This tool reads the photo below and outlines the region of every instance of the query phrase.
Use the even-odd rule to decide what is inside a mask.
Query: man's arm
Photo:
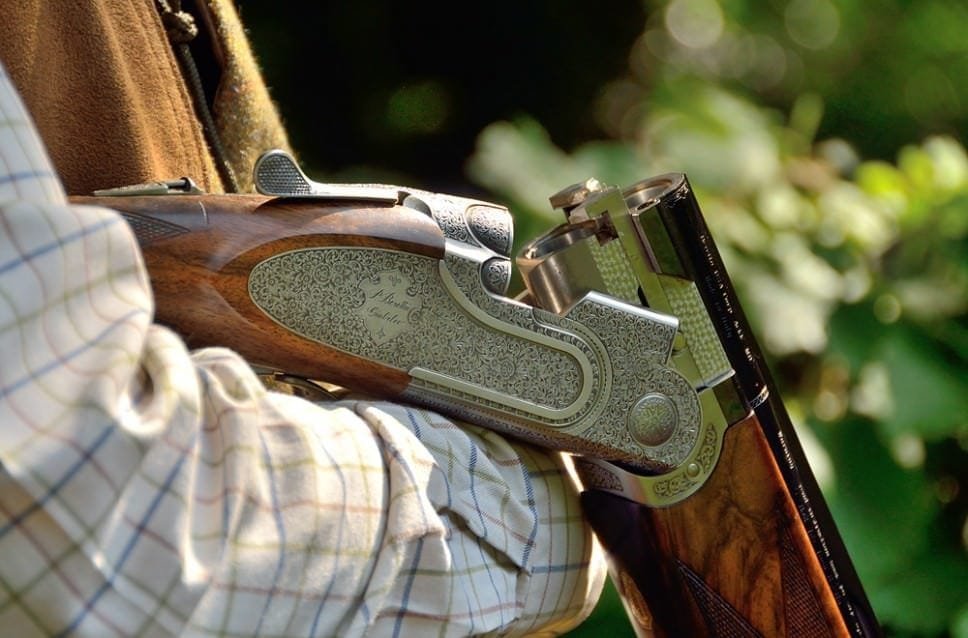
[[[266,391],[248,365],[233,352],[217,348],[191,353],[174,333],[152,324],[152,298],[136,241],[121,218],[107,209],[67,205],[54,172],[27,116],[4,74],[0,79],[0,348],[0,553],[0,624],[14,633],[307,635],[416,634],[424,631],[452,635],[497,631],[567,630],[585,616],[602,588],[603,571],[560,457],[510,443],[493,433],[465,429],[432,414],[390,404],[355,402],[326,406]]]

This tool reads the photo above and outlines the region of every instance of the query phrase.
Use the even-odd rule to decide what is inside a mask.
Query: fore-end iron
[[[191,346],[230,346],[257,365],[427,407],[572,454],[582,482],[584,510],[608,556],[612,574],[637,634],[644,636],[876,636],[876,621],[760,355],[684,174],[661,175],[622,189],[587,180],[550,197],[567,221],[524,247],[516,262],[527,289],[515,299],[507,296],[512,274],[512,218],[505,207],[482,201],[393,186],[321,184],[308,179],[289,155],[274,150],[257,161],[254,181],[262,195],[202,195],[176,181],[160,184],[169,198],[127,188],[76,201],[108,205],[122,212],[141,242],[156,299],[158,320],[181,332]]]

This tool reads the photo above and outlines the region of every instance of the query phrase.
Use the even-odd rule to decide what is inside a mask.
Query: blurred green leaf
[[[631,78],[611,85],[607,127],[617,138],[561,152],[537,122],[501,123],[486,130],[472,162],[475,180],[528,206],[533,192],[594,175],[622,185],[662,172],[687,172],[753,328],[787,398],[823,448],[825,487],[832,511],[887,635],[919,636],[968,635],[968,482],[968,403],[968,152],[939,125],[917,144],[909,137],[887,148],[880,143],[889,134],[944,122],[968,122],[968,84],[951,80],[968,74],[968,41],[952,34],[968,32],[968,9],[930,0],[916,5],[895,0],[878,0],[866,7],[847,0],[816,5],[800,2],[766,6],[745,0],[720,4],[722,22],[709,21],[701,34],[669,23],[670,2],[658,2],[631,59]],[[936,49],[927,36],[935,27],[942,31]],[[816,19],[836,27],[835,31],[816,30]],[[866,159],[864,149],[879,148],[880,154]]]
[[[961,607],[952,624],[951,634],[955,638],[968,638],[968,604]]]
[[[935,186],[934,171],[934,164],[928,153],[922,148],[914,146],[905,146],[898,155],[898,167],[910,182],[914,190],[928,191]]]
[[[890,163],[881,161],[870,161],[861,165],[856,172],[855,181],[866,193],[883,202],[891,208],[898,211],[905,210],[909,195],[909,191],[907,181],[903,173]],[[908,219],[908,223],[918,223],[921,219]]]
[[[512,122],[504,121],[491,124],[479,136],[476,152],[467,162],[466,169],[469,176],[479,184],[501,194],[520,208],[516,212],[521,215],[544,217],[548,220],[558,222],[548,202],[548,197],[565,186],[585,179],[583,168],[569,156],[554,145],[545,129],[533,119],[522,117]]]
[[[930,549],[922,554],[913,558],[909,568],[898,572],[892,580],[869,592],[873,604],[882,611],[880,621],[919,634],[942,634],[953,623],[949,620],[965,610],[965,602],[968,598],[968,559],[963,552]]]
[[[820,438],[836,461],[836,489],[828,495],[829,505],[862,579],[870,589],[870,597],[910,567],[914,558],[929,550],[929,533],[938,509],[931,487],[921,472],[899,468],[887,447],[865,420],[855,418],[817,429]]]
[[[635,634],[626,618],[623,605],[614,584],[609,579],[606,583],[604,590],[600,599],[594,610],[587,620],[567,635],[572,638],[599,638],[604,635],[613,638],[633,638]]]
[[[931,440],[968,432],[968,370],[952,366],[928,339],[909,330],[890,330],[880,343],[878,356],[887,366],[896,409],[879,423],[882,431],[889,436],[910,432]]]

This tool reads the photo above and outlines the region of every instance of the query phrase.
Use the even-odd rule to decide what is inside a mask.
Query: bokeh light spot
[[[934,66],[925,65],[917,74],[913,74],[908,78],[904,88],[906,106],[911,115],[920,120],[930,122],[934,119],[948,117],[961,111],[961,107],[957,91],[947,73]]]
[[[395,132],[406,135],[435,133],[443,129],[451,110],[451,99],[446,87],[432,79],[402,86],[392,93],[387,102],[386,121],[389,128]]]
[[[879,296],[874,303],[874,313],[878,320],[885,324],[890,324],[894,323],[900,319],[902,312],[902,306],[899,299],[893,294],[886,293]]]
[[[840,26],[840,15],[838,9],[828,0],[794,0],[787,5],[784,16],[787,31],[791,39],[798,44],[809,49],[822,49],[833,43],[837,36]]]
[[[665,13],[665,22],[670,35],[682,45],[692,48],[705,48],[715,44],[723,33],[724,25],[724,16],[718,3],[714,0],[674,0],[668,6]]]

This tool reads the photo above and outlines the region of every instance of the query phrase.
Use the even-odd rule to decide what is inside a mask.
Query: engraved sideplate
[[[572,423],[588,412],[592,365],[580,342],[571,343],[521,330],[485,316],[473,316],[459,305],[440,283],[437,259],[408,253],[379,249],[331,247],[291,251],[275,255],[253,267],[248,284],[251,300],[273,320],[306,338],[406,371],[425,369],[444,379],[458,379],[475,393],[500,400],[552,423]]]
[[[252,301],[274,321],[307,339],[408,372],[413,381],[403,397],[458,415],[473,415],[501,429],[543,444],[633,464],[647,471],[668,472],[689,456],[699,439],[700,407],[687,381],[666,365],[677,324],[673,320],[592,292],[563,317],[488,292],[483,280],[487,262],[470,251],[450,253],[444,260],[398,251],[374,248],[326,246],[276,254],[253,267],[247,284]],[[636,429],[648,428],[653,411],[640,409],[642,398],[656,391],[669,398],[670,413],[678,415],[677,425],[661,424],[662,437],[642,437]]]

